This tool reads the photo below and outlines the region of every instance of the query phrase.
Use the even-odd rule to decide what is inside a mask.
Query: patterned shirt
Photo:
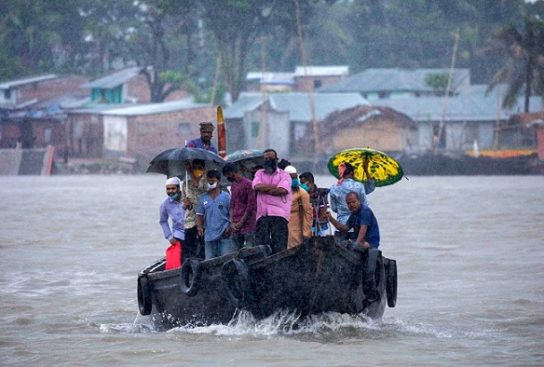
[[[184,182],[181,186],[181,192],[182,198],[188,198],[193,206],[190,210],[185,210],[185,229],[189,229],[194,227],[197,225],[196,218],[196,209],[198,205],[200,196],[206,192],[204,184],[205,179],[201,179],[199,183],[198,187],[193,186],[191,182],[188,183],[188,185]]]
[[[330,202],[332,211],[337,213],[337,219],[341,224],[346,224],[348,219],[351,214],[346,202],[346,197],[349,192],[356,192],[359,196],[362,206],[368,206],[368,200],[365,193],[365,188],[363,184],[353,180],[354,179],[344,179],[342,183],[333,185],[330,190]]]

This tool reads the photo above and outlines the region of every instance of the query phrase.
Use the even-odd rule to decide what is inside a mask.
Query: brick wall
[[[379,119],[374,119],[359,126],[341,129],[336,131],[332,137],[332,147],[336,150],[340,150],[357,147],[368,147],[379,150],[386,151],[401,151],[406,149],[406,145],[407,129],[404,124],[389,120]]]
[[[126,88],[125,97],[125,102],[131,103],[143,103],[150,102],[150,91],[146,79],[144,75],[139,74],[131,79],[125,84]]]
[[[88,95],[88,90],[78,88],[88,80],[88,79],[84,77],[75,75],[68,75],[53,79],[20,86],[15,89],[16,97],[17,95],[16,103],[19,105],[25,102],[35,99],[39,101],[45,100],[60,96],[67,94],[73,95],[77,97],[83,97]]]
[[[203,121],[216,121],[216,112],[214,107],[204,107],[160,114],[134,116],[128,118],[128,134],[127,155],[138,159],[139,163],[145,165],[157,154],[166,149],[184,146],[185,142],[200,136],[199,129],[199,123]],[[214,132],[214,145],[217,146],[217,128]]]

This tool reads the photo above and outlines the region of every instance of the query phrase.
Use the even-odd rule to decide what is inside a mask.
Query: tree
[[[288,29],[294,32],[296,28],[295,12],[293,1],[285,1],[277,0],[273,1],[261,0],[225,0],[221,1],[211,0],[203,0],[199,2],[201,9],[201,14],[207,27],[212,33],[216,43],[221,72],[227,88],[231,95],[233,101],[237,100],[244,85],[247,66],[247,60],[252,47],[259,36],[273,33],[276,28]],[[312,4],[309,0],[299,1],[302,14],[308,14]]]
[[[523,89],[524,101],[524,111],[529,113],[530,98],[533,93],[538,93],[542,96],[544,84],[544,11],[544,6],[541,1],[540,13],[528,12],[524,17],[524,24],[522,30],[513,25],[502,26],[493,34],[487,51],[490,56],[504,55],[504,63],[497,71],[490,82],[488,91],[494,89],[498,84],[507,83],[507,89],[503,101],[503,107],[512,107],[516,102],[518,96]]]
[[[449,78],[448,73],[430,73],[425,76],[425,82],[429,87],[433,88],[436,95],[445,95],[448,86]]]

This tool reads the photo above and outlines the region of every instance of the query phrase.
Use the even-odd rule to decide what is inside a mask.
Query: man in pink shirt
[[[291,178],[289,174],[276,166],[278,160],[276,151],[272,149],[268,149],[263,152],[264,160],[264,168],[257,171],[252,184],[253,188],[257,194],[257,211],[256,218],[257,222],[256,231],[256,244],[261,245],[270,245],[274,254],[287,248],[288,236],[288,224],[291,208]]]

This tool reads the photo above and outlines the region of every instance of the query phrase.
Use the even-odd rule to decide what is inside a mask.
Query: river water
[[[136,272],[164,254],[166,246],[158,222],[158,208],[164,194],[163,176],[94,176],[0,177],[0,366],[103,366],[107,365],[212,366],[504,366],[544,366],[544,177],[413,177],[388,187],[380,188],[368,198],[380,224],[383,255],[397,260],[399,271],[398,307],[386,310],[382,321],[366,320],[362,317],[334,314],[318,315],[295,330],[289,326],[296,316],[280,312],[269,319],[256,321],[246,314],[238,315],[230,324],[196,328],[186,327],[164,332],[153,331],[147,317],[137,316]],[[327,186],[334,182],[328,177],[318,177],[318,185]]]

